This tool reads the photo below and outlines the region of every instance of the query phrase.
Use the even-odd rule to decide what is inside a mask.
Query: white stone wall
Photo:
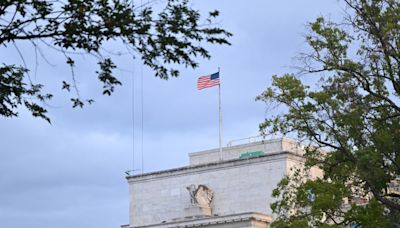
[[[300,169],[304,168],[304,164],[302,159],[299,157],[293,157],[287,160],[287,175],[289,175],[293,174],[294,171],[300,168]],[[315,179],[323,176],[323,171],[317,167],[311,167],[311,168],[308,172],[308,178]]]
[[[214,192],[213,209],[213,213],[221,216],[225,215],[249,212],[257,212],[271,215],[270,204],[272,200],[271,194],[276,185],[287,172],[287,166],[288,156],[294,156],[288,153],[278,153],[258,158],[236,160],[206,165],[200,165],[195,167],[191,166],[178,169],[147,174],[128,178],[130,189],[130,225],[135,226],[146,225],[166,222],[177,221],[195,216],[202,215],[197,206],[191,204],[189,192],[187,191],[186,187],[192,184],[198,185],[203,184],[210,188]]]

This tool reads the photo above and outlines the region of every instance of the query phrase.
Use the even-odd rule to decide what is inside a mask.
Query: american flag
[[[215,86],[220,84],[219,72],[213,74],[199,77],[197,82],[197,86],[198,90],[199,90],[210,87]]]

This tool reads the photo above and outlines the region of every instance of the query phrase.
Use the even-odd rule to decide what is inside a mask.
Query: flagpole
[[[221,85],[220,87],[221,81],[220,69],[218,66],[218,73],[220,81],[220,83],[218,85],[219,104],[219,143],[220,161],[224,160],[223,159],[222,146],[222,120],[221,103]]]

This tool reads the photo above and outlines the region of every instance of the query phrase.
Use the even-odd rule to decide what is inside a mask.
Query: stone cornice
[[[212,170],[225,169],[233,167],[251,165],[249,164],[268,162],[289,158],[297,160],[302,159],[301,156],[292,152],[282,151],[282,152],[266,154],[262,156],[250,158],[242,159],[235,159],[218,162],[209,163],[191,166],[187,166],[176,168],[159,171],[146,173],[137,175],[131,175],[126,177],[129,183],[132,182],[139,182],[168,177],[172,176],[185,175],[197,172],[204,172]]]
[[[183,220],[168,222],[163,223],[159,224],[153,224],[141,226],[131,227],[129,228],[172,228],[170,227],[178,228],[199,227],[208,225],[219,224],[225,224],[250,221],[255,221],[267,223],[271,223],[272,217],[269,215],[253,212],[249,212],[247,213],[233,214],[229,215],[219,216],[215,215],[215,216],[199,218],[187,218]]]

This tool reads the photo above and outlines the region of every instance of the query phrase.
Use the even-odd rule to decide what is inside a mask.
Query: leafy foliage
[[[105,43],[112,40],[120,40],[134,53],[140,56],[144,64],[154,70],[156,76],[165,79],[179,76],[179,71],[168,66],[172,64],[180,64],[194,68],[198,66],[196,57],[210,58],[209,52],[203,47],[205,43],[220,44],[229,44],[227,38],[231,36],[229,32],[214,25],[214,21],[219,15],[218,11],[210,12],[205,23],[201,23],[201,14],[189,6],[188,0],[167,0],[165,8],[158,13],[154,12],[151,4],[138,7],[126,0],[59,0],[55,1],[45,0],[2,0],[0,4],[0,46],[7,47],[26,41],[31,42],[35,49],[41,43],[58,50],[65,55],[67,64],[72,68],[72,81],[62,81],[62,89],[69,91],[74,89],[78,97],[71,99],[74,107],[80,107],[92,100],[82,101],[75,83],[74,62],[70,54],[82,52],[96,56],[99,60],[98,78],[103,84],[103,94],[111,95],[116,85],[122,85],[113,72],[116,67],[111,58],[104,55],[102,51]],[[30,81],[27,66],[16,66],[11,63],[4,63],[0,76],[0,81],[6,81],[14,78],[11,84],[0,84],[0,90],[6,92],[1,94],[0,115],[7,117],[18,116],[17,110],[19,106],[24,105],[36,116],[49,120],[46,115],[47,111],[41,103],[31,103],[30,99],[42,102],[52,96],[40,95],[43,85],[33,85]]]
[[[38,101],[43,102],[52,98],[52,94],[41,94],[40,91],[43,85],[39,84],[34,84],[30,83],[29,85],[23,82],[24,76],[26,69],[12,65],[5,65],[0,68],[0,115],[7,117],[17,116],[19,114],[14,110],[20,105],[24,105],[31,111],[32,115],[36,117],[40,117],[50,122],[50,119],[46,115],[46,110],[42,107],[33,101],[24,97],[34,98]]]
[[[288,110],[284,114],[273,116],[260,125],[262,132],[280,132],[284,134],[295,133],[299,139],[309,143],[306,154],[306,167],[316,166],[323,170],[324,176],[314,180],[306,179],[300,174],[288,177],[280,183],[273,195],[279,199],[272,206],[273,211],[279,215],[278,219],[273,223],[273,227],[323,226],[342,226],[352,224],[368,227],[395,227],[399,225],[400,199],[399,191],[393,188],[400,185],[400,97],[400,2],[393,0],[345,0],[348,7],[348,13],[343,22],[337,23],[320,18],[309,24],[311,32],[305,39],[311,48],[311,52],[300,56],[302,63],[300,75],[321,75],[317,84],[305,83],[296,75],[286,74],[280,77],[274,75],[272,85],[258,99],[269,104],[274,103],[285,106]],[[344,199],[358,199],[368,199],[368,203],[346,203]],[[315,200],[310,200],[306,197],[311,191]]]

